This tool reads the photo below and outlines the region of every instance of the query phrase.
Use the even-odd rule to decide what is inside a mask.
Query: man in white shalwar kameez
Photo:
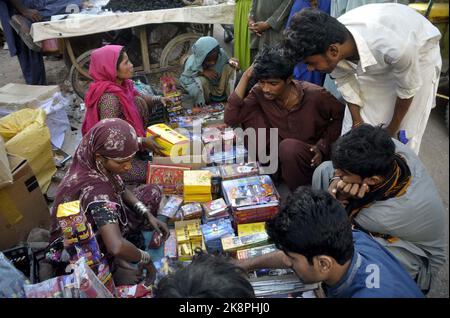
[[[439,43],[441,35],[438,29],[419,13],[405,5],[389,3],[390,4],[371,4],[359,7],[348,12],[337,19],[313,10],[304,11],[295,17],[286,33],[286,45],[295,59],[305,62],[310,69],[330,73],[348,106],[346,117],[343,126],[343,133],[364,123],[375,125],[383,125],[392,137],[399,138],[418,154],[421,141],[431,110],[435,105],[435,100],[442,62],[440,54]]]

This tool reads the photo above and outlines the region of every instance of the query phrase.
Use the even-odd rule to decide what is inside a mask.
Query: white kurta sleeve
[[[339,65],[330,75],[335,81],[337,88],[346,102],[354,104],[358,106],[363,107],[363,100],[362,102],[360,87],[356,77],[356,74],[351,72],[340,69]]]
[[[408,42],[398,49],[390,50],[384,57],[386,63],[392,65],[392,71],[396,85],[396,92],[398,97],[402,99],[408,99],[413,97],[418,91],[423,84],[420,73],[419,56],[419,48],[413,43]]]

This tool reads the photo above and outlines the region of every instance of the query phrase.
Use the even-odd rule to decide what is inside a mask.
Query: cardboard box
[[[244,236],[262,232],[266,232],[265,227],[266,223],[264,222],[258,222],[258,223],[238,224],[237,227],[238,232],[238,236]]]
[[[12,155],[8,155],[9,162],[13,178],[13,183],[0,190],[0,250],[8,249],[26,240],[29,233],[33,228],[40,227],[49,229],[51,222],[50,213],[48,207],[41,191],[37,180],[30,166],[26,160],[20,157]]]
[[[224,252],[234,252],[241,249],[247,249],[258,246],[266,244],[268,240],[268,235],[264,232],[260,233],[249,235],[245,236],[227,237],[221,239]]]
[[[207,160],[205,161],[202,156],[198,155],[189,155],[187,156],[178,156],[173,158],[169,157],[161,157],[157,156],[153,157],[152,163],[155,164],[164,164],[186,166],[196,170],[207,166]]]
[[[4,116],[16,111],[26,108],[31,108],[35,109],[39,107],[41,103],[51,98],[56,93],[60,91],[59,86],[55,85],[51,86],[45,86],[31,85],[10,83],[0,88],[0,116]]]
[[[156,124],[147,128],[147,137],[152,136],[159,136],[155,138],[155,142],[164,148],[161,151],[164,155],[169,156],[175,155],[182,156],[188,154],[189,143],[189,139],[185,136],[180,134],[171,128],[164,124]]]

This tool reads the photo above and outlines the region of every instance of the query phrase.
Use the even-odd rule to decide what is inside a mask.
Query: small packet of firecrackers
[[[164,243],[164,257],[166,257],[170,259],[177,259],[177,244],[176,233],[174,229],[170,229],[170,234],[168,238]]]
[[[212,155],[217,152],[224,151],[231,151],[235,143],[236,138],[236,134],[235,134],[233,129],[229,128],[222,130],[212,127],[204,127],[202,134],[202,140],[204,144],[208,154]]]
[[[25,294],[27,298],[113,298],[115,290],[109,290],[99,279],[98,275],[96,275],[86,263],[85,259],[82,258],[73,264],[73,273],[68,275],[60,276],[32,285],[24,285]]]
[[[168,225],[172,225],[176,222],[181,221],[183,221],[183,213],[181,209],[181,207],[176,213],[173,218],[168,219],[167,223]]]
[[[199,169],[202,170],[207,170],[211,172],[211,192],[213,199],[219,199],[222,193],[221,186],[222,179],[221,172],[219,168],[219,166],[211,166],[209,167],[203,167]]]
[[[178,259],[181,261],[186,261],[191,260],[197,251],[206,251],[206,249],[203,238],[200,225],[201,221],[199,220],[189,220],[185,221],[175,222],[175,234],[177,242],[177,249]]]
[[[259,166],[258,162],[239,163],[223,165],[219,167],[221,174],[223,180],[228,180],[248,177],[258,175],[259,173]]]
[[[116,288],[116,297],[119,298],[152,298],[153,296],[153,287],[151,286],[147,286],[143,283],[140,283],[136,285],[128,285],[120,286]]]
[[[221,199],[214,200],[206,203],[202,203],[205,214],[204,212],[204,220],[207,222],[212,221],[217,219],[229,217],[229,208],[227,204],[225,202],[223,198],[219,198]]]
[[[104,285],[112,292],[114,292],[114,285],[108,262],[105,260],[91,227],[85,216],[81,211],[79,200],[58,205],[57,214],[57,219],[64,238],[64,248],[70,257],[70,263],[74,264],[83,258],[86,263],[94,272]]]
[[[182,93],[178,90],[176,86],[176,82],[175,78],[168,76],[162,76],[160,79],[161,86],[164,97],[170,98],[170,103],[167,108],[170,117],[178,116],[183,115],[184,111],[182,104]]]
[[[225,237],[230,237],[234,236],[234,230],[230,220],[226,218],[215,220],[201,225],[202,232],[208,252],[214,253],[215,252],[222,252],[222,246],[221,239]]]
[[[174,218],[181,206],[183,202],[183,198],[179,196],[169,196],[168,200],[165,205],[158,213],[160,215],[168,217],[170,219]]]
[[[259,246],[265,244],[268,240],[268,236],[266,232],[260,232],[262,233],[257,233],[249,235],[243,236],[239,236],[222,238],[222,245],[224,252],[235,252],[241,249],[247,249],[253,247]]]
[[[196,203],[190,203],[183,206],[181,208],[184,220],[189,220],[198,219],[202,218],[203,211],[202,207],[199,203],[195,202]]]
[[[256,257],[259,256],[277,251],[277,247],[273,244],[269,244],[271,245],[266,245],[252,248],[248,249],[240,250],[237,253],[237,259],[239,260],[243,260]]]

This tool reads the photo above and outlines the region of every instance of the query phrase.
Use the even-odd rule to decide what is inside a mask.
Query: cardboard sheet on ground
[[[59,87],[55,85],[49,86],[31,85],[10,83],[0,88],[0,117],[8,115],[16,111],[27,108],[31,108],[35,109],[39,107],[41,103],[51,98],[56,93],[60,91]]]
[[[209,24],[213,23],[222,24],[234,24],[234,18],[235,4],[222,4],[218,5],[185,7],[171,9],[124,13],[105,13],[100,15],[78,14],[74,14],[68,15],[64,20],[33,23],[31,29],[31,34],[35,42],[55,38],[66,38],[99,33],[151,24],[170,23],[190,23]]]
[[[50,133],[46,123],[46,115],[44,110],[24,109],[9,115],[0,119],[0,134],[5,141],[5,148],[7,153],[17,155],[26,159],[30,165],[35,174],[42,192],[45,193],[56,170],[53,159],[53,155],[50,140]]]

